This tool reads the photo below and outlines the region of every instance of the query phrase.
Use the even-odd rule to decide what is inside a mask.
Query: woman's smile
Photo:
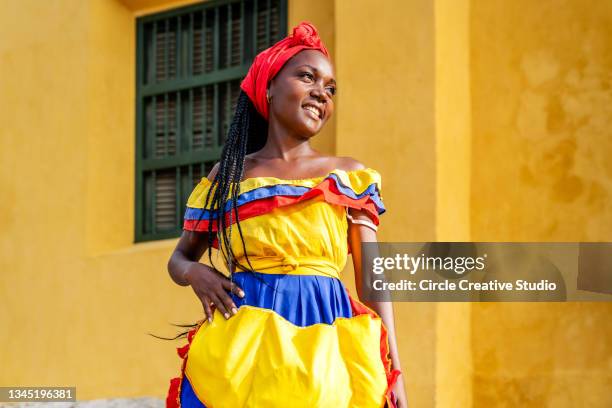
[[[272,131],[289,137],[308,138],[318,133],[333,114],[334,110],[334,102],[333,97],[336,91],[336,83],[333,67],[330,61],[324,54],[317,50],[303,50],[292,57],[274,79],[269,83],[270,107],[270,126]]]
[[[303,108],[306,112],[308,116],[316,120],[321,120],[323,117],[323,111],[319,108],[313,104],[308,103],[304,105],[303,104]]]

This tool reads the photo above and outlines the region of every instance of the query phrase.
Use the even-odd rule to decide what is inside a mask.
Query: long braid
[[[244,168],[245,156],[262,148],[267,138],[268,125],[266,120],[259,114],[246,94],[242,90],[238,97],[235,111],[222,152],[218,171],[215,176],[208,191],[204,206],[205,209],[211,209],[208,213],[208,256],[212,266],[212,247],[215,235],[214,231],[215,227],[220,250],[226,263],[230,265],[236,265],[247,271],[255,272],[248,258],[246,246],[238,216],[237,199],[240,193],[240,183],[244,174]],[[231,245],[231,236],[233,225],[235,221],[246,258],[248,267],[239,262],[235,255]],[[232,269],[228,267],[231,279]],[[231,208],[227,208],[229,203]]]
[[[210,263],[214,266],[212,259],[212,249],[215,237],[217,236],[219,247],[227,264],[236,265],[247,271],[255,272],[248,258],[246,246],[239,219],[237,201],[240,191],[240,184],[244,171],[245,155],[259,150],[265,145],[268,129],[268,123],[257,111],[249,97],[241,90],[237,100],[236,108],[222,152],[218,171],[214,178],[208,191],[203,209],[208,209],[208,256]],[[235,256],[231,246],[232,220],[234,216],[245,256],[249,267],[241,264]],[[171,338],[162,337],[149,333],[153,337],[168,340],[183,338],[187,336],[189,329]],[[202,321],[193,324],[175,325],[184,328],[196,328]],[[270,285],[257,275],[254,276],[264,284]],[[196,222],[194,230],[202,219],[202,214]],[[233,273],[229,267],[230,279],[233,281]],[[227,208],[228,202],[231,204],[228,214]]]

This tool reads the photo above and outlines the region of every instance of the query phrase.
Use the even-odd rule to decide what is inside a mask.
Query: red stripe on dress
[[[274,209],[283,207],[298,203],[302,201],[320,196],[322,196],[323,200],[330,203],[366,211],[376,226],[380,224],[377,209],[375,204],[368,195],[364,196],[359,199],[354,199],[341,194],[333,180],[326,180],[307,192],[300,196],[285,196],[279,195],[256,200],[250,202],[239,206],[238,211],[240,221],[260,215],[266,214]],[[200,220],[185,220],[183,228],[186,230],[203,232],[208,231],[209,219],[202,219]],[[213,231],[217,231],[217,223],[213,219]],[[232,214],[232,225],[236,222],[235,214]],[[225,217],[226,223],[229,224],[229,212]]]

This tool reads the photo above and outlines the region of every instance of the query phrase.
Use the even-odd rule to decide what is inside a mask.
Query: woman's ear
[[[274,86],[274,79],[272,79],[268,84],[266,91],[266,97],[268,101],[268,103],[270,103],[272,99]]]

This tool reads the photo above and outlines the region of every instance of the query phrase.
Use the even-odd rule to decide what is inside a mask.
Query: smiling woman
[[[181,376],[172,380],[167,400],[168,406],[203,407],[364,407],[407,407],[400,373],[391,305],[371,303],[371,309],[350,296],[338,276],[352,251],[357,285],[361,280],[360,241],[375,241],[379,217],[385,210],[382,200],[380,174],[353,159],[326,156],[313,149],[309,143],[334,113],[335,75],[328,53],[311,24],[304,22],[293,30],[293,34],[258,55],[245,78],[221,160],[191,193],[185,215],[184,232],[167,265],[172,278],[178,285],[190,285],[202,303],[205,316],[188,334],[188,344],[178,350],[183,360]],[[229,269],[227,277],[213,263],[212,249],[216,249]],[[208,250],[208,264],[198,261]]]
[[[306,136],[312,136],[318,133],[333,113],[334,104],[332,98],[336,91],[336,87],[333,69],[328,59],[321,52],[312,50],[305,50],[293,57],[271,83],[268,92],[270,102],[273,98],[287,102],[282,104],[271,104],[270,108],[275,116],[295,123],[294,131]],[[297,112],[292,109],[297,106],[302,107]]]

